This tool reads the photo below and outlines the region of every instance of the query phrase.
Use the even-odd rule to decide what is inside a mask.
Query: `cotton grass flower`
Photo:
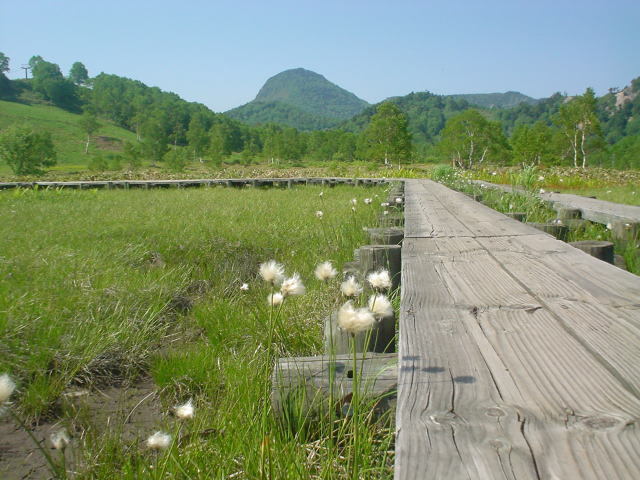
[[[376,294],[378,295],[373,295],[369,298],[368,305],[369,310],[376,316],[380,318],[392,316],[393,314],[393,308],[387,296],[380,294]]]
[[[70,442],[70,439],[66,430],[67,429],[63,429],[51,434],[50,439],[52,447],[57,450],[64,450]]]
[[[337,270],[335,269],[330,261],[325,261],[327,262],[320,263],[316,268],[314,273],[316,277],[321,281],[327,281],[334,278],[337,274]]]
[[[351,204],[355,206],[356,204],[357,206],[357,200],[356,198],[352,198],[351,200]]]
[[[340,289],[343,295],[349,297],[353,297],[357,296],[361,294],[363,290],[361,285],[357,282],[354,276],[350,276],[341,284]]]
[[[6,402],[12,394],[16,387],[15,383],[13,381],[7,373],[0,376],[0,404]]]
[[[247,283],[243,283],[240,287],[240,290],[243,291],[248,291],[249,289],[249,285]]]
[[[323,212],[319,210],[315,212],[315,216],[320,219],[324,218],[323,217]]]
[[[284,300],[284,296],[280,293],[278,292],[274,292],[276,293],[269,294],[267,298],[267,301],[270,306],[278,306],[282,304]]]
[[[284,277],[284,269],[283,265],[279,264],[275,260],[271,260],[260,265],[259,269],[259,273],[262,278],[267,282],[273,285],[277,285],[281,283]]]
[[[386,270],[383,269],[376,272],[371,273],[367,276],[367,280],[372,287],[377,290],[382,290],[391,288],[392,283],[389,274],[390,273]]]
[[[363,200],[365,204],[369,205],[373,202],[372,198],[366,198]]]
[[[355,309],[350,300],[338,310],[338,327],[352,335],[371,329],[375,324],[375,319],[372,312],[365,308],[361,308]]]
[[[303,295],[306,291],[305,287],[302,282],[298,273],[294,273],[294,275],[284,280],[282,283],[280,291],[284,297],[295,295]]]
[[[148,437],[146,441],[147,447],[153,450],[163,450],[169,447],[171,443],[171,435],[160,431],[158,431]]]
[[[184,420],[191,419],[194,417],[194,408],[193,403],[191,398],[187,402],[181,405],[174,407],[174,411],[177,418]]]

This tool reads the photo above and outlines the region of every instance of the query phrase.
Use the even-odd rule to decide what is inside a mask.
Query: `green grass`
[[[9,372],[18,384],[16,408],[31,419],[58,418],[82,432],[75,444],[77,478],[158,478],[158,465],[166,465],[166,478],[260,478],[261,449],[268,449],[273,478],[348,478],[353,445],[348,419],[322,425],[314,433],[288,431],[269,418],[266,435],[259,426],[268,385],[269,350],[276,356],[314,355],[322,352],[322,320],[338,302],[338,281],[323,285],[312,276],[318,262],[331,259],[338,268],[352,257],[353,249],[366,242],[362,226],[373,226],[380,207],[365,206],[361,199],[376,194],[384,196],[383,188],[334,187],[319,196],[319,186],[289,189],[206,189],[127,191],[20,190],[0,192],[0,208],[6,215],[0,227],[0,372]],[[196,419],[183,428],[194,439],[154,457],[140,445],[144,438],[126,440],[115,434],[102,435],[76,418],[65,418],[56,403],[62,393],[73,384],[92,387],[132,383],[150,375],[160,390],[166,408],[193,397],[197,408]],[[287,273],[300,272],[308,293],[286,301],[282,310],[283,328],[277,331],[272,348],[267,345],[268,289],[256,276],[259,263],[275,258],[286,266]],[[359,428],[359,469],[368,478],[391,478],[392,429],[388,424],[364,421]],[[161,415],[156,427],[176,433],[177,420]],[[359,198],[357,211],[352,213],[350,198]],[[316,209],[325,212],[322,220],[315,218]],[[247,293],[239,289],[243,282],[250,284]],[[199,431],[223,432],[205,437]]]
[[[21,124],[26,124],[39,131],[50,131],[58,156],[58,166],[53,168],[52,171],[60,170],[69,171],[86,170],[90,154],[99,152],[101,153],[120,152],[122,143],[127,140],[135,141],[135,134],[103,120],[99,122],[104,126],[95,133],[94,137],[107,137],[115,140],[106,144],[98,145],[94,139],[91,143],[88,156],[84,153],[86,137],[86,133],[77,125],[81,116],[52,106],[37,104],[30,105],[14,102],[0,101],[0,130],[12,125]],[[0,167],[0,176],[10,175],[11,171],[4,162]]]

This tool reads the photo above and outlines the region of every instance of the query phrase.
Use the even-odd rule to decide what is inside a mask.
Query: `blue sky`
[[[104,72],[129,77],[180,95],[187,100],[200,102],[219,112],[251,101],[267,78],[287,69],[301,67],[312,70],[373,104],[388,97],[426,90],[440,94],[501,92],[513,89],[537,98],[549,96],[557,91],[578,95],[590,86],[600,95],[610,87],[622,87],[640,74],[640,1],[549,0],[471,1],[370,1],[350,0],[244,1],[139,0],[98,2],[93,0],[0,0],[0,50],[11,58],[11,78],[22,76],[20,65],[36,54],[59,65],[65,75],[74,61],[83,61],[91,76]]]

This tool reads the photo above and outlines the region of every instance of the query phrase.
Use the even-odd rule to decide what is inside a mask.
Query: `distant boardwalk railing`
[[[323,185],[332,186],[342,184],[365,186],[387,184],[390,180],[383,178],[352,178],[330,177],[298,177],[296,178],[247,178],[225,179],[191,179],[169,180],[124,180],[102,181],[67,181],[63,182],[49,181],[19,182],[6,182],[0,183],[0,189],[27,188],[63,188],[86,189],[118,189],[141,188],[165,188],[172,187],[181,188],[210,186],[223,186],[238,187],[251,186],[262,187],[271,186],[290,187],[294,185]]]
[[[402,289],[399,338],[397,429],[395,475],[396,479],[640,479],[640,278],[594,258],[538,230],[511,219],[441,185],[427,180],[407,180],[405,184],[405,236],[402,252]]]

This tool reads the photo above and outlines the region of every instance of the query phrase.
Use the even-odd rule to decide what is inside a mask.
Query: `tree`
[[[151,160],[152,164],[162,161],[163,157],[168,149],[168,138],[161,114],[157,112],[148,117],[141,129],[142,137],[141,145],[143,154]]]
[[[539,165],[549,158],[551,151],[551,145],[552,133],[549,127],[545,123],[538,121],[533,126],[521,124],[516,127],[510,140],[513,151],[514,160],[519,163],[525,165],[531,165],[535,164]]]
[[[562,133],[573,155],[573,161],[574,167],[578,167],[580,162],[582,167],[586,169],[587,163],[587,153],[591,147],[599,148],[601,145],[602,135],[599,121],[595,113],[596,101],[595,94],[592,88],[587,88],[584,94],[573,99],[561,106],[559,112],[554,118],[554,122],[558,127]]]
[[[412,145],[411,136],[408,130],[408,122],[405,114],[400,110],[398,106],[390,102],[384,102],[378,107],[369,124],[363,133],[361,147],[363,155],[370,158],[379,159],[383,159],[385,164],[395,161],[400,165],[401,160],[410,158],[412,149]]]
[[[33,86],[34,90],[42,94],[46,99],[51,101],[57,106],[71,110],[77,110],[79,105],[78,98],[75,85],[71,82],[63,77],[58,65],[44,60],[40,57],[32,57],[29,62],[32,69],[33,81]]]
[[[25,126],[14,126],[6,129],[0,132],[0,159],[4,160],[11,168],[16,175],[36,174],[41,173],[40,166],[51,166],[56,164],[56,154],[50,134],[47,132],[36,132]]]
[[[72,66],[70,70],[68,78],[76,85],[84,85],[88,83],[89,77],[88,72],[85,66],[80,62],[75,62]]]
[[[442,153],[450,157],[453,166],[469,169],[481,164],[491,156],[496,156],[501,153],[506,154],[509,146],[499,123],[488,121],[478,110],[470,109],[448,119],[442,133],[442,137],[439,147]]]
[[[193,152],[195,158],[202,163],[202,157],[209,143],[209,139],[206,122],[203,116],[198,114],[193,116],[190,121],[186,135],[189,146]]]
[[[9,65],[10,58],[6,56],[3,52],[0,52],[0,74],[4,74],[10,70]]]
[[[84,112],[78,122],[83,131],[87,134],[86,142],[85,147],[85,154],[89,153],[88,152],[89,146],[92,134],[102,127],[102,124],[99,123],[94,113]]]

